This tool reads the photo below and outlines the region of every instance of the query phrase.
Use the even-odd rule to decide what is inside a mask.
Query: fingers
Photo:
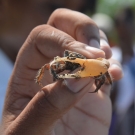
[[[55,122],[59,119],[72,107],[73,107],[76,102],[81,99],[84,94],[88,91],[92,84],[93,83],[89,83],[90,80],[85,78],[81,80],[75,81],[74,86],[70,87],[70,90],[66,85],[70,85],[71,82],[69,82],[65,85],[62,81],[57,82],[46,86],[33,97],[33,98],[25,108],[22,112],[14,121],[8,128],[7,133],[8,134],[10,134],[12,132],[13,135],[15,133],[19,135],[28,135],[33,134],[31,135],[44,134],[50,134]],[[79,85],[80,83],[81,81],[81,85]],[[78,86],[77,88],[75,87]],[[75,88],[75,92],[74,90]]]
[[[19,54],[19,57],[23,55],[20,55],[20,54],[25,53],[21,58],[22,59],[16,62],[19,62],[24,61],[25,65],[26,65],[30,68],[38,69],[46,63],[50,62],[53,58],[57,56],[61,56],[62,58],[64,50],[69,50],[74,51],[80,53],[85,56],[89,58],[105,57],[103,56],[105,55],[104,52],[102,50],[88,46],[88,45],[77,41],[72,37],[66,33],[51,26],[47,25],[43,25],[34,29],[29,36],[24,45],[23,48],[28,48],[26,49],[21,49],[21,51]],[[32,63],[31,59],[35,60]],[[31,51],[31,53],[28,52]]]
[[[112,53],[111,54],[111,50],[109,46],[105,41],[107,41],[107,39],[105,35],[102,31],[99,31],[99,29],[92,19],[91,19],[87,16],[81,13],[74,11],[66,9],[59,9],[55,11],[54,12],[51,16],[48,22],[48,24],[67,33],[73,37],[76,40],[86,44],[90,46],[102,49],[105,53],[105,56],[107,59],[111,57]],[[100,43],[101,41],[101,45]]]

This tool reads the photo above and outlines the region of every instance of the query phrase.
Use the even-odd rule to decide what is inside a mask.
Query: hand
[[[80,53],[88,58],[93,58],[104,57],[108,59],[111,57],[111,51],[106,38],[104,34],[102,33],[91,19],[85,15],[77,12],[66,9],[57,9],[51,16],[46,25],[42,25],[35,28],[30,34],[20,50],[18,55],[10,81],[8,86],[3,115],[1,132],[5,135],[63,135],[72,134],[79,135],[86,134],[96,135],[98,134],[103,135],[107,135],[109,129],[111,118],[111,104],[109,96],[111,85],[106,84],[96,93],[87,93],[94,90],[94,80],[90,78],[85,78],[77,80],[74,79],[72,80],[59,81],[53,82],[51,77],[47,71],[45,72],[44,85],[42,89],[33,81],[37,73],[38,69],[46,63],[50,62],[55,56],[62,56],[65,49],[73,51]],[[122,76],[122,71],[120,66],[118,62],[110,59],[111,65],[109,69],[110,74],[112,75],[114,80],[119,80]],[[99,43],[101,39],[101,45]]]

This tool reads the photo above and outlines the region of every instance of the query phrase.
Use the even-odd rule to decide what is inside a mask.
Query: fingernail
[[[101,50],[97,48],[92,47],[87,45],[86,47],[85,45],[85,49],[92,54],[94,55],[92,57],[94,58],[97,57],[95,58],[100,57],[105,57],[105,55],[104,51]]]
[[[108,43],[105,39],[101,39],[100,42],[100,48],[102,51],[103,49],[106,55],[105,59],[106,58],[110,58],[112,56],[112,52],[110,47]]]
[[[64,82],[67,87],[73,92],[76,93],[80,91],[81,90],[91,82],[93,81],[89,81],[93,79],[89,78],[82,78],[80,79],[65,79]]]
[[[94,39],[91,39],[89,43],[89,44],[91,47],[100,48],[100,45],[98,41]]]
[[[121,71],[121,67],[119,65],[115,64],[111,64],[110,68],[114,68],[112,69],[116,68],[114,69],[120,69]]]
[[[110,65],[112,66],[111,67],[121,68],[120,67],[120,66],[114,63]]]
[[[106,40],[102,39],[100,41],[100,45],[103,46],[109,46],[108,42]]]

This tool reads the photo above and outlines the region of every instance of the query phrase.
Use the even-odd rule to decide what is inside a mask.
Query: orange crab
[[[56,80],[68,78],[76,78],[89,77],[93,77],[95,80],[96,89],[91,93],[97,92],[105,82],[107,80],[112,86],[112,80],[110,75],[108,71],[109,65],[110,67],[109,61],[103,58],[91,59],[87,59],[82,55],[78,53],[65,50],[64,55],[64,57],[58,57],[60,56],[55,57],[53,61],[49,63],[44,65],[39,71],[37,76],[36,77],[36,81],[39,85],[43,85],[41,83],[42,77],[43,79],[44,71],[49,69],[55,81]],[[80,69],[76,72],[74,73],[70,73],[73,71],[77,69]],[[69,73],[61,73],[66,70],[70,71],[69,72]]]

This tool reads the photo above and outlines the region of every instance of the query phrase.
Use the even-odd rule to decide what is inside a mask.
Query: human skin
[[[59,9],[54,11],[50,17],[47,24],[36,27],[32,31],[21,48],[18,54],[15,64],[13,72],[8,85],[4,108],[3,113],[1,131],[3,135],[65,135],[69,134],[72,135],[83,135],[81,134],[90,135],[95,135],[99,134],[102,135],[107,135],[109,128],[111,120],[111,102],[109,97],[111,86],[107,83],[96,93],[87,93],[95,89],[94,85],[94,80],[91,78],[83,78],[78,80],[74,79],[68,79],[60,81],[53,82],[52,77],[46,70],[44,80],[44,87],[42,88],[35,83],[34,80],[38,70],[46,63],[50,62],[55,56],[63,56],[64,50],[68,50],[77,52],[85,56],[85,57],[94,59],[95,58],[102,57],[108,59],[110,62],[110,66],[109,71],[114,80],[119,80],[122,76],[122,72],[120,64],[117,61],[110,59],[111,55],[111,51],[106,38],[104,34],[100,31],[96,25],[90,18],[85,15],[78,12],[73,11],[66,9]]]

